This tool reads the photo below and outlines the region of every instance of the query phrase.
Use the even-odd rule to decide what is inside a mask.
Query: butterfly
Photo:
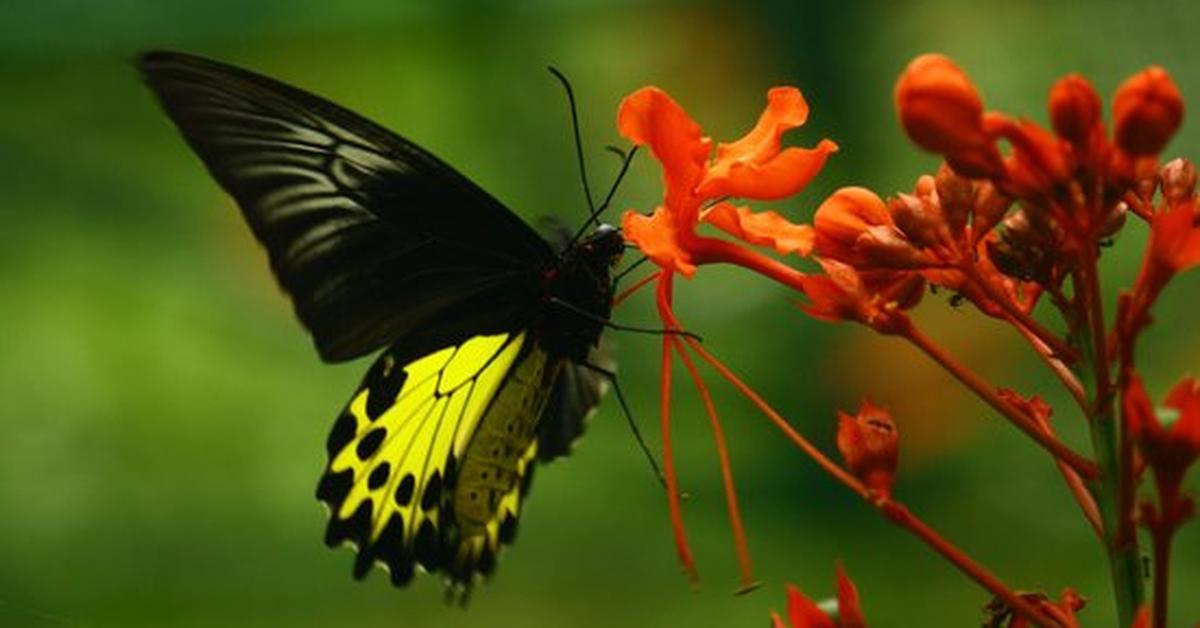
[[[325,362],[348,361],[383,349],[332,428],[327,444],[328,462],[315,494],[330,510],[325,542],[331,547],[347,543],[357,550],[353,573],[359,579],[380,563],[397,587],[409,583],[417,569],[443,573],[450,587],[464,592],[493,570],[500,547],[512,542],[535,463],[565,454],[605,391],[607,382],[598,345],[613,304],[612,272],[625,246],[619,230],[604,225],[557,248],[481,188],[419,146],[330,101],[251,71],[192,55],[158,51],[142,54],[136,64],[166,113],[221,187],[234,198],[255,237],[266,249],[271,269]]]

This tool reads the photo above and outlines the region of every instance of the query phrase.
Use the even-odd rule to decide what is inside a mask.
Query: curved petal
[[[763,163],[730,159],[721,160],[711,168],[697,190],[700,197],[713,198],[725,196],[763,200],[777,200],[797,193],[810,182],[823,167],[829,155],[837,151],[839,145],[825,138],[813,149],[788,148]]]
[[[702,136],[700,127],[667,93],[656,87],[644,87],[627,96],[619,107],[617,123],[620,134],[636,144],[648,146],[663,167],[665,192],[664,203],[674,213],[677,225],[694,224],[698,214],[699,200],[694,198],[693,192],[704,175],[707,159],[711,151],[711,140]]]
[[[817,604],[804,595],[795,585],[787,585],[788,604],[787,609],[788,616],[793,628],[836,628],[833,620],[820,609]]]
[[[840,628],[865,628],[866,623],[860,607],[859,598],[856,586],[845,572],[841,564],[838,564],[837,569],[838,611]]]
[[[751,244],[772,247],[781,254],[797,253],[806,257],[812,250],[814,237],[813,228],[808,225],[792,223],[775,211],[754,212],[747,206],[735,207],[728,203],[719,203],[702,214],[701,220],[733,236]]]
[[[800,90],[793,87],[775,87],[768,91],[768,103],[754,128],[736,142],[719,144],[716,153],[718,165],[725,160],[751,161],[760,163],[773,157],[780,151],[780,139],[783,133],[790,129],[803,125],[809,113],[809,108]]]
[[[622,215],[622,229],[625,239],[636,246],[656,264],[662,268],[679,272],[689,278],[695,273],[696,267],[687,249],[681,245],[671,212],[663,206],[659,206],[651,215],[647,216],[631,210]]]

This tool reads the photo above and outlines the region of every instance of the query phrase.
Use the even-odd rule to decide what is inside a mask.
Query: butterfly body
[[[365,576],[376,563],[386,566],[395,585],[407,584],[417,568],[444,573],[453,589],[464,590],[493,569],[501,545],[511,543],[534,464],[565,454],[604,392],[603,359],[597,348],[613,302],[611,271],[624,248],[620,232],[603,225],[587,238],[555,248],[484,191],[422,148],[331,102],[276,80],[218,62],[180,53],[151,52],[138,59],[144,79],[209,172],[236,201],[323,360],[340,362],[383,349],[336,422],[327,442],[328,462],[316,495],[330,509],[325,541],[332,546],[347,543],[356,548],[355,577]]]

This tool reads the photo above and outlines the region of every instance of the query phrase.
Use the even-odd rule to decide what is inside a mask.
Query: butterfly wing
[[[218,182],[235,199],[258,240],[266,247],[272,268],[282,287],[290,294],[299,319],[309,329],[322,359],[336,362],[360,356],[417,332],[429,351],[473,335],[504,332],[520,328],[539,292],[541,270],[553,264],[554,252],[540,236],[488,194],[423,149],[376,124],[329,101],[261,75],[207,59],[171,52],[150,52],[138,59],[141,72],[166,112]]]
[[[376,562],[386,565],[395,585],[407,584],[418,564],[427,571],[444,571],[452,583],[468,589],[477,575],[490,573],[501,544],[512,541],[521,502],[537,454],[537,417],[561,365],[522,333],[474,337],[462,343],[409,361],[405,354],[390,349],[379,358],[337,422],[328,442],[329,462],[316,494],[331,510],[326,542],[332,546],[349,541],[358,551],[354,575],[364,577]]]
[[[602,343],[600,347],[593,347],[589,353],[587,366],[571,362],[566,363],[552,390],[539,426],[538,445],[538,457],[540,461],[548,461],[568,455],[574,442],[582,435],[588,421],[595,412],[609,386],[608,376],[596,369],[602,369],[610,372],[615,369],[615,362]]]

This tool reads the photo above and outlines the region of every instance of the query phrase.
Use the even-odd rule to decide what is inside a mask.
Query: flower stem
[[[1173,530],[1169,529],[1163,530],[1156,530],[1152,536],[1153,544],[1154,563],[1153,596],[1153,611],[1152,615],[1154,628],[1167,628],[1169,568]]]
[[[957,361],[917,329],[908,319],[904,319],[898,333],[914,344],[989,405],[1056,458],[1087,480],[1098,476],[1099,470],[1096,464],[1072,450],[1054,436],[1043,431],[1021,411],[1002,397],[976,374]]]
[[[720,262],[738,265],[774,280],[794,290],[804,293],[803,281],[806,274],[765,255],[720,239],[698,236],[692,246],[692,252],[697,264]]]
[[[985,568],[972,560],[958,548],[947,541],[900,503],[886,498],[877,504],[878,509],[892,522],[912,533],[945,558],[966,575],[999,598],[1012,610],[1040,626],[1051,627],[1061,625],[1057,621],[1044,613],[1005,585]]]
[[[891,522],[910,532],[945,558],[966,575],[1006,603],[1012,609],[1037,625],[1051,627],[1059,624],[1017,594],[986,569],[946,540],[897,501],[877,495],[854,476],[835,463],[802,436],[759,395],[739,378],[723,363],[710,354],[694,339],[684,337],[690,348],[766,415],[799,448],[835,479],[875,507]]]
[[[1009,296],[1000,291],[994,283],[982,275],[974,263],[968,261],[962,264],[960,268],[966,277],[984,292],[986,296],[1003,309],[1005,313],[1021,326],[1027,329],[1035,336],[1049,347],[1060,360],[1070,362],[1077,358],[1077,352],[1056,335],[1015,304]]]
[[[1127,626],[1131,624],[1144,596],[1140,559],[1136,537],[1127,521],[1131,514],[1122,497],[1122,483],[1120,427],[1115,415],[1115,398],[1109,371],[1109,360],[1096,254],[1092,247],[1083,247],[1079,267],[1074,278],[1080,297],[1081,317],[1088,324],[1078,335],[1083,352],[1085,384],[1093,405],[1089,423],[1094,454],[1102,472],[1093,491],[1103,521],[1105,534],[1104,543],[1109,562],[1120,625]]]
[[[1060,381],[1082,411],[1086,413],[1088,409],[1087,399],[1082,384],[1071,369],[1058,357],[1054,355],[1053,350],[1031,331],[1017,321],[1010,319],[1017,331],[1026,338],[1038,355],[1047,365]]]

